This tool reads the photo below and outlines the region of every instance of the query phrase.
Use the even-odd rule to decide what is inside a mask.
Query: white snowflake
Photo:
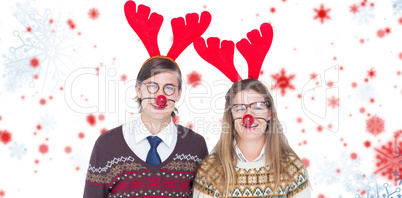
[[[363,6],[359,6],[358,11],[355,15],[354,13],[354,19],[357,19],[359,24],[366,23],[364,24],[369,24],[370,20],[374,19],[374,7],[367,3]]]
[[[19,30],[14,30],[13,35],[19,40],[20,44],[16,46],[10,47],[8,55],[2,55],[5,59],[4,70],[3,75],[6,79],[6,86],[9,91],[14,90],[27,84],[31,87],[35,87],[38,84],[42,84],[41,90],[44,91],[46,85],[53,85],[52,92],[57,91],[57,87],[63,82],[66,72],[70,70],[65,62],[72,59],[71,55],[72,53],[71,47],[66,46],[72,44],[68,40],[72,39],[72,35],[73,31],[69,30],[67,24],[61,23],[61,19],[53,20],[50,22],[52,11],[46,8],[42,14],[28,4],[23,5],[17,4],[14,15],[23,27]],[[33,68],[30,64],[30,60],[34,58],[39,59],[39,67]],[[32,80],[35,74],[39,76],[39,80]],[[29,26],[30,31],[26,30]]]
[[[394,15],[401,15],[402,13],[402,0],[395,0],[397,1],[393,1],[392,8],[393,6],[394,11]]]
[[[392,190],[393,188],[387,183],[382,184],[384,185],[378,185],[377,182],[375,186],[367,186],[366,188],[366,192],[367,192],[364,197],[358,194],[355,195],[355,198],[381,198],[379,197],[386,198],[391,198],[398,197],[398,198],[402,197],[400,193],[401,191],[402,190],[398,187],[393,190]]]
[[[11,53],[7,55],[8,56],[4,55],[2,56],[8,61],[6,61],[2,76],[8,80],[5,83],[6,88],[10,92],[22,87],[22,85],[27,84],[29,83],[32,87],[34,73],[34,69],[33,68],[28,66],[28,64],[20,64],[23,62],[18,60],[25,55],[20,51],[17,52]],[[17,31],[16,34],[20,34]]]
[[[9,145],[10,154],[11,152],[10,157],[18,157],[16,158],[21,159],[21,157],[27,153],[27,149],[26,148],[23,144],[19,144],[16,142],[14,142],[14,144],[10,146]]]
[[[331,185],[339,183],[343,186],[344,190],[351,193],[362,192],[367,186],[371,187],[375,186],[377,181],[376,176],[372,173],[368,175],[364,174],[360,169],[360,166],[363,160],[359,155],[356,159],[352,159],[344,150],[336,161],[332,161],[326,160],[324,164],[320,165],[320,171],[317,172],[317,176],[318,182],[328,184],[326,185]]]
[[[48,132],[53,130],[56,123],[54,117],[49,115],[44,115],[40,117],[40,122],[39,122],[42,128],[45,132]]]
[[[339,168],[336,162],[327,160],[323,160],[319,166],[321,168],[317,170],[316,176],[319,183],[323,183],[327,185],[332,185],[340,182],[339,178],[337,174],[337,169]]]
[[[356,102],[362,103],[363,101],[363,104],[367,104],[370,102],[370,98],[374,98],[379,95],[378,94],[377,89],[376,91],[375,83],[372,82],[374,81],[368,81],[370,82],[365,83],[367,82],[362,83],[355,88],[354,89],[353,94],[355,98]]]

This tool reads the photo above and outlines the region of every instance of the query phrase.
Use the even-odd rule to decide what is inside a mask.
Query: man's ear
[[[139,98],[142,98],[141,94],[141,90],[139,84],[137,83],[135,87],[137,93],[137,97]]]
[[[181,97],[182,92],[182,88],[181,87],[178,93],[178,96],[176,100],[177,101],[179,101]]]

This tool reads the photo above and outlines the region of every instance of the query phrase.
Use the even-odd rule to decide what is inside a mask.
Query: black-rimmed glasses
[[[170,96],[174,94],[176,89],[179,89],[180,87],[181,86],[176,86],[172,84],[165,84],[163,88],[163,92],[168,96]],[[145,83],[141,83],[143,82],[139,83],[142,84],[146,85],[147,89],[150,94],[154,94],[158,92],[159,91],[159,87],[158,83],[153,82]]]
[[[248,104],[235,104],[230,106],[231,111],[233,115],[233,117],[240,117],[244,115],[247,111],[247,108],[250,108],[252,113],[256,115],[262,115],[268,112],[269,110],[270,105],[269,102],[262,101],[260,102],[256,102]]]

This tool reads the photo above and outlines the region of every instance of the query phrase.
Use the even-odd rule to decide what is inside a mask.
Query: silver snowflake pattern
[[[364,104],[368,104],[370,100],[370,98],[374,98],[378,96],[378,93],[375,87],[375,84],[371,81],[367,82],[366,84],[366,82],[362,83],[355,88],[353,92],[354,97],[355,95],[356,102],[360,102],[359,103],[363,102]]]
[[[26,148],[23,144],[19,144],[16,142],[14,142],[14,144],[10,146],[9,145],[10,154],[11,152],[10,157],[15,157],[19,159],[21,159],[21,157],[27,153],[27,149]]]
[[[48,132],[53,130],[56,123],[54,117],[49,115],[44,115],[40,117],[40,122],[39,122],[42,128],[45,132]]]
[[[318,182],[327,184],[328,185],[332,185],[338,183],[342,184],[345,191],[353,193],[360,192],[364,191],[366,186],[375,186],[376,182],[376,175],[372,174],[367,175],[360,171],[360,166],[363,160],[359,155],[356,159],[352,159],[350,155],[347,154],[343,151],[339,157],[339,159],[335,161],[330,161],[326,160],[323,165],[320,165],[320,171],[316,174],[317,176]]]
[[[358,23],[361,24],[363,23],[368,24],[370,23],[370,20],[374,19],[374,7],[369,4],[370,3],[365,3],[364,6],[359,6],[358,8],[358,12],[355,13],[353,18],[356,19],[357,19]]]
[[[395,0],[397,1],[393,1],[392,6],[394,11],[394,15],[401,15],[402,13],[402,0]]]
[[[71,54],[66,54],[67,50],[72,52],[71,47],[66,46],[66,40],[72,39],[72,31],[68,30],[68,26],[59,19],[55,20],[51,18],[52,13],[49,9],[45,9],[44,12],[40,13],[28,4],[23,5],[17,4],[17,9],[13,16],[21,23],[23,30],[14,30],[13,34],[21,44],[9,48],[9,54],[3,56],[5,60],[4,68],[2,76],[7,79],[6,86],[8,91],[12,91],[29,83],[29,87],[35,87],[37,82],[42,84],[41,90],[44,91],[46,85],[54,85],[52,90],[54,93],[65,77],[65,72],[70,70],[65,62],[72,59]],[[36,59],[39,61],[38,66],[31,66],[31,60]],[[39,75],[39,80],[33,81],[34,75]]]
[[[376,183],[376,186],[372,188],[368,186],[366,188],[366,192],[367,192],[365,196],[362,196],[358,194],[355,195],[355,198],[381,198],[379,197],[386,198],[400,198],[402,197],[401,193],[400,195],[401,189],[398,187],[394,189],[396,190],[391,190],[391,186],[387,183],[384,183],[382,186],[378,186]]]

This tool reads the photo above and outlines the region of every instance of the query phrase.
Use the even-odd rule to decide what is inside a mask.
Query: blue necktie
[[[148,136],[147,138],[149,142],[151,147],[148,153],[146,160],[147,163],[154,166],[160,164],[161,162],[161,160],[159,154],[158,154],[156,149],[159,144],[160,144],[162,140],[159,137],[155,136]]]

